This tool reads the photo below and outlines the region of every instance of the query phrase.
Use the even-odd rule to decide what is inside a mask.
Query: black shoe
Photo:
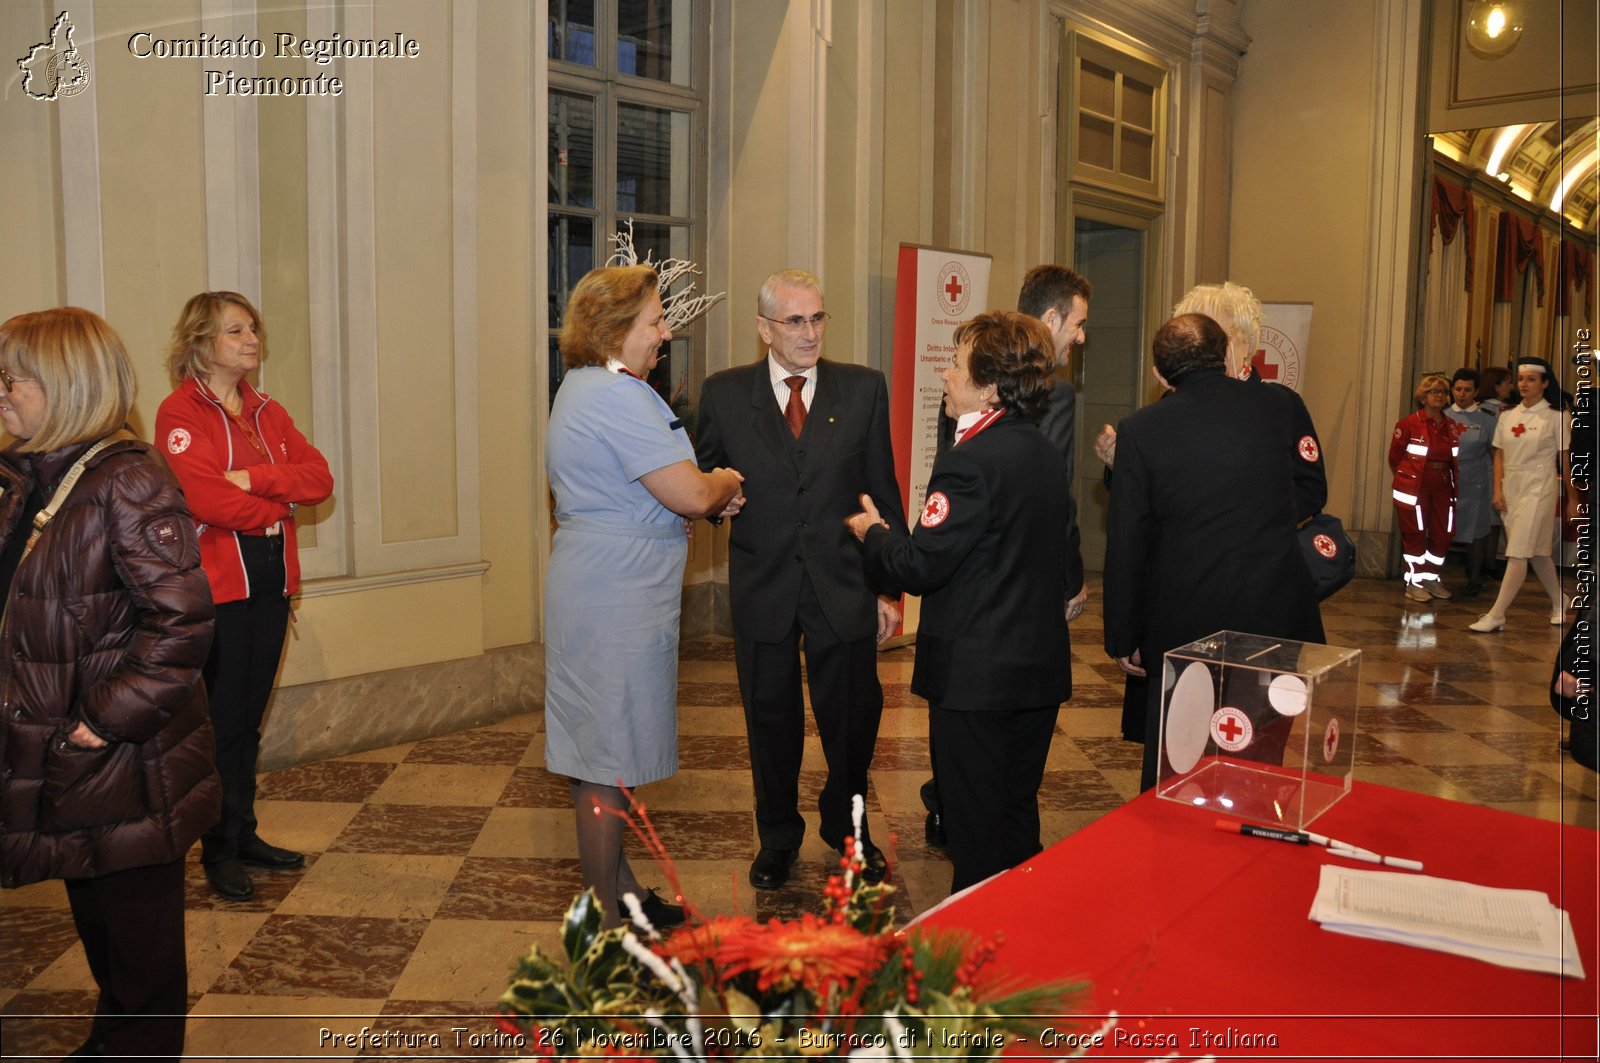
[[[766,890],[775,890],[785,885],[789,878],[790,872],[798,854],[796,849],[762,847],[750,868],[749,875],[750,884],[757,889]]]
[[[940,852],[945,851],[947,843],[945,828],[941,812],[935,811],[929,811],[925,821],[925,841],[928,848]]]
[[[875,885],[880,883],[887,877],[889,868],[886,855],[868,839],[861,847],[862,865],[858,872],[861,878],[868,883]]]
[[[254,895],[253,884],[239,859],[226,859],[213,864],[203,865],[207,880],[213,890],[224,899],[241,901],[251,899]]]
[[[1481,583],[1468,582],[1465,587],[1462,593],[1462,597],[1466,599],[1475,599],[1479,597],[1482,587]]]
[[[656,888],[650,888],[639,904],[642,912],[657,931],[668,931],[684,925],[686,921],[684,909],[680,906],[670,904],[661,899]]]
[[[85,1042],[68,1054],[67,1058],[92,1057],[103,1057],[106,1053],[106,1045],[101,1039],[95,1036],[90,1036]]]
[[[883,881],[888,872],[888,862],[884,853],[868,839],[858,843],[862,857],[863,866],[858,872],[861,878],[870,884],[877,884]],[[844,855],[844,847],[842,843],[833,842],[824,837],[824,842]]]
[[[243,864],[276,870],[299,868],[304,866],[305,858],[301,853],[270,845],[258,838],[240,844],[239,859]]]

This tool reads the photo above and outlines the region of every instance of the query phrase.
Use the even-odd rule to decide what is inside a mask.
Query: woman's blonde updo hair
[[[42,425],[32,437],[18,443],[18,451],[43,453],[80,443],[98,440],[126,424],[136,393],[135,373],[122,340],[111,326],[94,312],[75,307],[63,307],[19,315],[0,324],[0,364],[16,381],[32,380],[45,396],[45,413]]]
[[[260,358],[265,359],[267,352],[267,337],[260,314],[247,297],[231,290],[198,293],[186,303],[174,328],[168,351],[167,367],[174,384],[191,377],[204,381],[210,376],[215,340],[221,331],[225,307],[230,304],[241,307],[251,318],[259,344]]]
[[[1222,284],[1200,284],[1190,289],[1173,309],[1174,317],[1190,314],[1201,314],[1220,324],[1228,337],[1227,372],[1233,376],[1241,376],[1258,347],[1264,318],[1260,302],[1249,288],[1225,280]]]
[[[605,366],[609,358],[617,356],[642,306],[657,289],[658,277],[653,267],[633,266],[596,268],[584,276],[574,289],[567,304],[559,339],[559,345],[565,367],[571,369],[589,366]]]

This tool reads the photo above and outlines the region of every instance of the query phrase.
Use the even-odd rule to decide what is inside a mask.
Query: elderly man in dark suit
[[[1156,376],[1173,394],[1126,417],[1117,428],[1104,579],[1105,649],[1129,675],[1161,668],[1165,651],[1224,629],[1319,643],[1324,637],[1313,583],[1296,540],[1297,454],[1294,412],[1273,390],[1230,378],[1226,372],[1227,334],[1213,319],[1200,314],[1183,314],[1159,329],[1153,347]],[[1146,737],[1142,790],[1156,784],[1161,753],[1156,744],[1162,684],[1151,683],[1146,708]]]
[[[758,295],[757,329],[769,355],[756,363],[714,374],[702,387],[696,453],[706,469],[738,463],[749,504],[731,524],[729,578],[736,661],[750,749],[760,847],[749,874],[757,889],[777,889],[787,881],[806,828],[798,809],[798,779],[803,750],[804,714],[799,653],[803,642],[809,688],[828,773],[819,801],[821,837],[838,850],[852,833],[851,795],[865,794],[883,703],[875,649],[894,632],[901,618],[893,598],[877,595],[864,576],[860,551],[843,524],[865,491],[896,527],[905,528],[889,435],[887,387],[881,372],[822,358],[828,317],[817,277],[792,268],[768,276]],[[881,882],[888,866],[864,822],[858,844],[865,856],[865,879]]]

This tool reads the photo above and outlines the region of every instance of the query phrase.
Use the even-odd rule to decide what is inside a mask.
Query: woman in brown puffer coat
[[[183,910],[185,852],[218,816],[220,796],[200,673],[212,638],[212,601],[199,559],[195,527],[174,480],[149,447],[123,430],[135,393],[133,369],[120,338],[98,315],[73,307],[16,316],[0,325],[0,422],[16,441],[0,455],[0,743],[0,885],[11,888],[51,878],[64,878],[72,914],[101,994],[90,1037],[74,1055],[178,1059],[182,1053],[187,986]]]

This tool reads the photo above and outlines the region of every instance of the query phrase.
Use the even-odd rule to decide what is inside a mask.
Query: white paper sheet
[[[1540,891],[1501,889],[1418,874],[1354,869],[1324,864],[1309,917],[1334,932],[1394,942],[1481,959],[1498,965],[1585,978],[1569,916]]]

